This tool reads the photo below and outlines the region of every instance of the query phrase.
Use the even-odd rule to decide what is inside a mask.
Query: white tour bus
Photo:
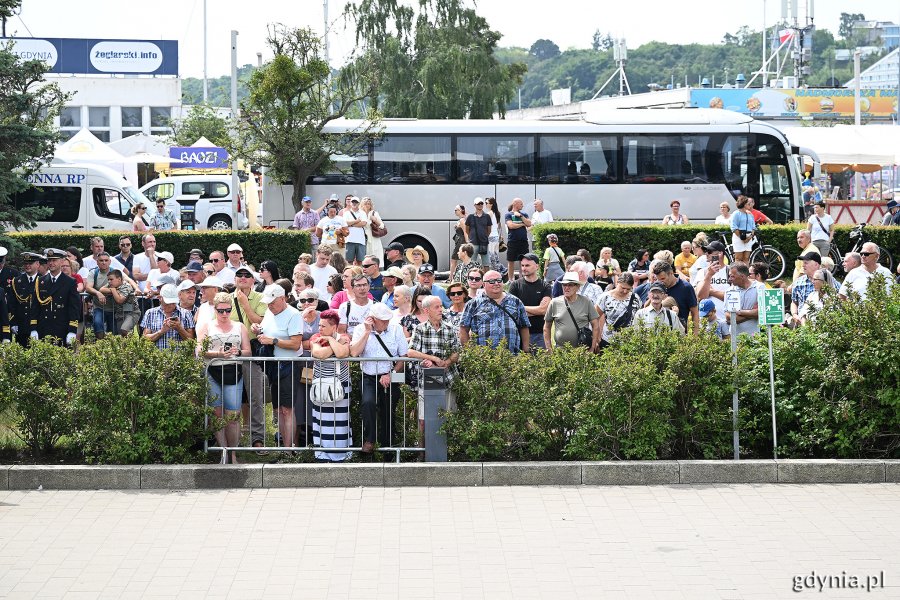
[[[719,213],[718,205],[740,193],[756,198],[758,208],[779,224],[800,218],[800,181],[790,144],[776,128],[731,111],[704,109],[630,109],[593,116],[591,121],[457,120],[384,120],[382,136],[361,147],[355,155],[335,157],[332,170],[309,178],[306,189],[317,207],[331,194],[370,196],[389,229],[384,244],[397,240],[407,247],[419,244],[428,250],[438,269],[448,268],[454,224],[454,206],[461,203],[470,214],[474,197],[495,197],[502,212],[516,196],[523,199],[530,214],[534,198],[541,198],[556,220],[600,219],[641,224],[659,223],[674,198],[681,201],[681,211],[694,222],[711,223]],[[294,215],[290,185],[266,184],[263,199],[263,225],[289,227]],[[328,125],[325,132],[338,133],[357,127],[358,121],[337,120]]]
[[[11,203],[18,209],[30,207],[46,207],[52,209],[49,215],[37,221],[36,229],[46,231],[73,230],[101,231],[105,230],[124,231],[130,230],[132,221],[131,208],[136,202],[146,202],[146,198],[120,174],[107,167],[89,164],[63,164],[44,167],[26,178],[31,187],[12,196]]]

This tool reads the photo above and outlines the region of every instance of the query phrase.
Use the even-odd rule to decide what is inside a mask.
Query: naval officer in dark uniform
[[[10,288],[13,280],[19,272],[6,264],[8,250],[4,247],[0,245],[0,341],[5,343],[11,341],[11,336],[9,308],[11,292]]]
[[[37,302],[35,298],[35,292],[39,278],[39,262],[44,255],[24,251],[21,256],[23,264],[23,271],[12,280],[8,295],[8,306],[12,336],[20,345],[28,345],[31,330],[35,329],[37,325]]]
[[[77,291],[77,285],[75,280],[61,272],[62,262],[68,258],[63,250],[49,248],[46,252],[48,263],[48,273],[41,278],[35,293],[38,306],[37,327],[29,334],[33,338],[38,337],[42,339],[51,336],[70,346],[75,341],[79,317],[82,311],[81,298]]]
[[[8,252],[7,248],[0,246],[0,292],[5,293],[8,295],[12,280],[18,275],[18,270],[12,267],[7,264],[7,256]]]

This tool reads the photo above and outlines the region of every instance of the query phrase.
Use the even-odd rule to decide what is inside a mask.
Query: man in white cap
[[[186,279],[180,282],[177,287],[180,308],[190,313],[192,317],[196,320],[197,304],[196,306],[197,285],[191,281]]]
[[[475,253],[479,258],[481,265],[488,265],[488,240],[492,227],[492,221],[491,216],[484,212],[484,200],[480,197],[476,197],[474,201],[475,212],[468,215],[464,224],[466,241],[475,247]]]
[[[168,349],[174,343],[181,342],[194,338],[194,331],[195,325],[192,315],[178,306],[179,301],[177,287],[172,284],[166,284],[159,289],[160,306],[149,310],[145,313],[141,323],[144,337],[155,343],[159,349]]]
[[[271,346],[273,358],[286,359],[277,363],[269,361],[266,370],[271,388],[273,401],[278,409],[278,422],[280,437],[284,446],[294,446],[296,433],[294,405],[302,385],[299,381],[300,364],[293,361],[302,345],[303,331],[303,318],[299,311],[287,304],[285,290],[279,284],[273,284],[266,287],[260,300],[268,308],[261,322],[253,325],[251,329],[261,346]]]
[[[195,327],[198,337],[200,337],[208,324],[215,319],[214,297],[223,287],[221,280],[215,276],[208,276],[199,285],[201,303],[197,311],[195,319]]]
[[[382,273],[382,280],[384,288],[384,294],[380,300],[390,309],[393,310],[396,308],[394,304],[394,290],[396,286],[402,284],[403,280],[403,273],[398,267],[392,266]]]
[[[160,289],[165,283],[165,281],[160,281],[166,278],[171,279],[171,283],[176,283],[181,275],[173,269],[174,258],[171,252],[164,251],[162,252],[157,252],[155,256],[157,263],[157,268],[151,270],[147,276],[147,290],[148,295],[158,294]]]
[[[393,362],[388,359],[406,356],[408,349],[408,345],[404,334],[398,324],[389,324],[394,315],[391,310],[382,303],[376,303],[371,308],[363,323],[354,330],[350,347],[351,356],[367,358],[383,358],[389,360],[379,361],[366,361],[362,363],[363,378],[361,408],[363,427],[362,453],[370,453],[374,451],[377,431],[377,443],[383,447],[391,446],[394,435],[393,419],[395,404],[400,395],[399,384],[392,383],[392,372],[403,373],[405,362]]]
[[[363,261],[365,257],[366,240],[365,227],[367,223],[365,212],[360,209],[360,198],[353,195],[350,199],[350,205],[341,213],[347,224],[349,231],[346,241],[346,245],[345,258],[349,264],[360,265]]]
[[[241,246],[235,243],[228,245],[227,252],[228,259],[225,268],[230,270],[236,272],[238,268],[246,264],[243,257],[243,250]]]

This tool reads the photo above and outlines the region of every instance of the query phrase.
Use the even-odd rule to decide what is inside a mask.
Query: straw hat
[[[407,259],[410,263],[413,263],[413,252],[419,251],[423,256],[423,263],[426,263],[430,262],[430,255],[422,246],[418,245],[414,247],[406,250],[405,255]]]

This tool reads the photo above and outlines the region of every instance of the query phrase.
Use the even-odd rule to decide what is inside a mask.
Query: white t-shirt
[[[359,305],[350,300],[341,304],[338,309],[341,324],[347,325],[347,333],[351,338],[357,325],[361,325],[368,315],[374,303],[370,298],[365,305]],[[350,308],[348,318],[348,304]]]
[[[890,271],[881,265],[879,265],[874,273],[869,273],[862,265],[853,269],[849,272],[839,290],[840,295],[848,296],[848,290],[852,289],[856,291],[862,299],[866,299],[868,285],[874,275],[880,273],[886,278],[886,288],[889,292],[893,284],[893,279]]]
[[[833,217],[825,213],[821,218],[816,215],[812,215],[808,220],[810,224],[811,241],[828,241],[830,238],[828,230],[834,223]]]
[[[723,267],[711,277],[710,291],[726,292],[731,286],[728,282],[728,267]],[[715,306],[717,319],[723,322],[725,321],[725,313],[724,300],[715,297],[710,294],[709,297],[713,302]],[[707,265],[705,265],[697,270],[691,281],[692,286],[697,289],[699,283],[701,283],[705,277]]]
[[[365,226],[359,226],[357,227],[349,227],[349,233],[346,240],[347,243],[355,243],[365,245],[366,241]],[[365,212],[361,210],[352,211],[351,209],[346,209],[343,218],[347,221],[351,221],[360,220],[368,222],[368,218]]]
[[[727,217],[721,214],[720,214],[716,217],[715,222],[715,224],[722,225],[730,226],[731,222],[731,216]]]
[[[343,217],[338,215],[333,218],[325,217],[318,222],[317,227],[322,230],[322,234],[320,244],[327,245],[337,245],[337,238],[336,234],[337,230],[347,227],[346,221]],[[365,243],[364,239],[362,243]]]
[[[151,265],[149,257],[143,252],[134,255],[132,266],[133,273],[131,277],[134,277],[136,273],[141,273],[149,276],[151,269]],[[147,280],[138,282],[141,290],[146,292],[147,286]]]
[[[553,218],[552,213],[546,209],[542,211],[535,211],[532,216],[531,220],[534,225],[553,222]]]
[[[314,287],[319,293],[319,299],[328,302],[331,300],[332,295],[327,290],[327,284],[329,279],[332,275],[337,274],[337,270],[329,264],[324,267],[318,267],[314,262],[310,267],[310,273],[314,281]]]
[[[89,272],[93,269],[97,268],[97,263],[93,256],[89,254],[89,256],[83,258],[83,268]],[[124,265],[120,261],[115,258],[111,256],[110,269],[116,269],[124,271],[125,269]],[[79,270],[79,274],[82,272]]]
[[[172,279],[176,286],[179,282],[181,277],[180,272],[174,269],[170,269],[165,274],[161,273],[159,269],[151,269],[148,275],[147,281],[152,289],[156,290],[160,287],[157,282],[164,277],[168,277]]]
[[[301,313],[296,309],[288,305],[277,316],[270,311],[268,309],[262,319],[261,325],[263,334],[278,339],[288,339],[295,335],[302,335],[303,329],[303,321]],[[274,348],[274,357],[287,357],[298,356],[298,351],[282,348],[276,345]]]
[[[198,335],[198,337],[203,328],[207,327],[209,323],[215,320],[215,310],[213,305],[207,302],[203,302],[199,307],[195,315],[195,329]]]
[[[361,356],[369,358],[381,357],[388,358],[388,355],[375,336],[379,336],[389,351],[392,357],[406,356],[408,349],[408,344],[401,328],[397,325],[389,324],[386,330],[379,334],[373,331],[369,336]],[[384,374],[393,369],[393,363],[388,361],[382,362],[367,361],[362,363],[362,369],[365,374],[371,375]],[[358,342],[365,333],[365,327],[358,327],[354,331],[350,344]]]

